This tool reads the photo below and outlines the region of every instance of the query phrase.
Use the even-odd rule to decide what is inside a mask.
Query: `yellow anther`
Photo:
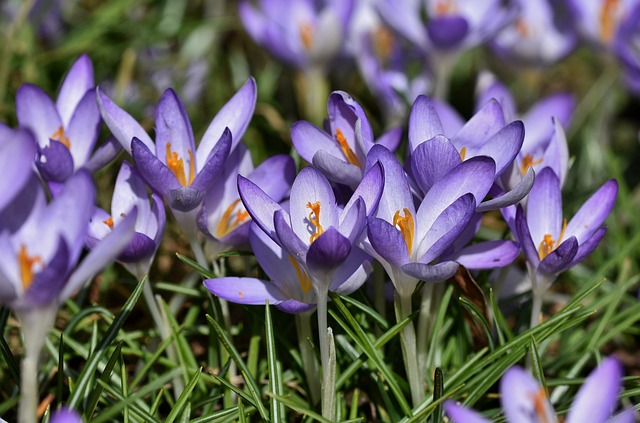
[[[414,236],[415,226],[413,217],[408,208],[403,208],[404,217],[400,215],[400,210],[396,211],[393,218],[393,225],[399,229],[405,241],[408,251],[409,255],[413,254],[412,251]]]
[[[465,159],[467,150],[466,147],[462,147],[459,153],[460,155],[461,160],[464,161]]]
[[[23,287],[26,290],[30,286],[33,281],[34,277],[33,267],[37,264],[42,264],[42,259],[38,256],[30,256],[27,251],[26,245],[22,244],[20,250],[18,254],[18,258],[20,273],[21,278]]]
[[[310,23],[306,22],[300,25],[299,28],[300,38],[304,47],[308,50],[312,48],[314,40],[314,28]]]
[[[451,15],[457,13],[457,7],[455,1],[451,0],[440,0],[436,2],[435,10],[436,16],[442,16]]]
[[[349,145],[343,133],[340,129],[336,129],[335,138],[339,145],[344,155],[348,162],[361,168],[362,168],[361,164],[359,160],[354,152]]]
[[[309,222],[312,224],[315,230],[313,234],[311,234],[310,239],[310,243],[313,243],[318,237],[324,233],[324,230],[320,222],[320,208],[321,206],[319,201],[314,203],[308,202],[306,205],[307,208],[312,209],[308,217]]]
[[[299,265],[293,257],[289,254],[289,259],[294,268],[299,282],[303,292],[305,294],[310,291],[312,287],[310,279],[305,271],[301,269]]]
[[[552,234],[545,234],[542,241],[539,245],[538,252],[540,260],[542,260],[556,249],[560,244],[562,242],[567,225],[567,221],[565,218],[563,221],[563,226],[561,232],[557,241],[554,241]]]
[[[539,164],[543,162],[543,158],[536,160],[535,160],[532,154],[526,154],[522,161],[521,165],[520,166],[520,170],[523,175],[525,175],[529,168],[535,165]]]
[[[186,177],[184,163],[183,159],[179,157],[178,152],[171,152],[171,144],[169,141],[166,145],[166,160],[167,166],[174,174],[182,186],[189,186],[192,184],[195,177],[195,162],[193,152],[189,149],[187,150],[189,155],[189,177],[188,182]]]
[[[236,207],[240,201],[239,198],[234,201],[231,204],[225,211],[222,216],[217,226],[215,235],[219,238],[226,236],[249,218],[249,213],[241,208],[234,213]]]
[[[602,41],[606,42],[610,42],[615,34],[616,25],[617,21],[617,16],[620,4],[619,5],[619,0],[604,0],[600,13],[600,37]]]
[[[533,402],[535,412],[539,423],[550,423],[547,417],[547,412],[546,401],[547,397],[545,389],[541,387],[535,394],[529,394],[530,398]]]
[[[51,135],[50,139],[58,141],[64,145],[68,149],[70,149],[71,145],[70,139],[66,136],[63,126],[59,126],[59,128]]]
[[[110,216],[109,218],[103,221],[103,223],[107,225],[110,229],[113,229],[114,227],[114,222],[112,217]]]

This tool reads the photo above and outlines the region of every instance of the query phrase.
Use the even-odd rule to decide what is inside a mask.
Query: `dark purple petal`
[[[557,274],[564,269],[568,264],[572,262],[578,251],[579,246],[576,237],[570,237],[564,241],[554,250],[542,259],[538,267],[539,271],[544,274],[551,275]]]
[[[376,211],[384,188],[385,178],[383,167],[378,161],[372,166],[371,166],[345,206],[343,213],[349,210],[359,197],[363,199],[365,205],[367,216],[372,216]]]
[[[622,367],[619,361],[614,357],[609,357],[602,362],[588,377],[578,392],[573,402],[566,421],[569,423],[588,422],[586,421],[599,422],[605,422],[612,414],[616,407],[622,385]]]
[[[319,150],[314,154],[312,161],[313,165],[318,169],[329,179],[335,182],[344,184],[351,187],[357,186],[362,177],[362,171],[358,166],[354,165],[323,150]]]
[[[69,150],[65,145],[58,141],[50,140],[49,146],[43,148],[38,145],[38,156],[36,160],[37,168],[45,181],[63,182],[73,174],[74,170],[74,164],[72,156]]]
[[[415,99],[410,112],[408,127],[408,138],[411,151],[415,150],[419,144],[431,139],[438,135],[443,135],[444,132],[442,124],[432,100],[422,94]]]
[[[311,163],[315,154],[319,151],[323,151],[335,157],[345,161],[345,157],[336,140],[330,135],[306,121],[298,121],[292,125],[291,132],[291,139],[294,146],[299,155],[308,162]]]
[[[393,266],[400,266],[410,261],[410,252],[408,250],[407,245],[400,231],[395,227],[385,220],[377,218],[369,218],[367,228],[368,237],[372,247],[381,257]]]
[[[526,174],[514,188],[507,192],[490,200],[485,201],[479,204],[476,211],[481,212],[500,209],[517,203],[525,197],[531,190],[535,181],[535,173],[533,169],[529,168]]]
[[[353,243],[357,241],[362,233],[365,227],[367,219],[366,212],[366,208],[364,202],[361,197],[358,197],[354,205],[341,214],[340,224],[338,229],[340,233],[349,239]]]
[[[311,273],[318,275],[332,272],[346,260],[351,250],[351,244],[349,240],[338,232],[334,227],[329,228],[310,245],[306,258],[307,266]]]
[[[23,190],[14,199],[7,204],[4,208],[0,209],[0,232],[6,231],[12,234],[19,230],[32,213],[36,213],[40,208],[44,208],[46,204],[45,194],[39,178],[29,167],[30,178],[19,187]]]
[[[294,232],[286,220],[285,213],[283,210],[277,210],[274,215],[274,223],[275,231],[282,246],[294,259],[300,263],[304,263],[305,257],[308,251],[308,247]]]
[[[519,204],[516,211],[515,224],[516,231],[515,234],[520,244],[526,259],[534,268],[538,268],[540,261],[537,247],[535,245],[530,233],[528,223],[524,211]]]
[[[131,151],[133,159],[140,173],[148,184],[157,192],[164,196],[168,196],[168,192],[181,186],[173,172],[153,154],[145,144],[135,137],[131,141]]]
[[[483,269],[489,269],[500,268],[509,265],[517,258],[520,253],[520,247],[516,242],[509,240],[493,240],[478,243],[465,247],[453,259],[470,270]]]
[[[608,181],[585,202],[571,220],[568,224],[565,233],[568,236],[574,235],[580,244],[591,236],[594,232],[600,228],[614,207],[618,192],[618,182],[613,179]]]
[[[239,174],[238,179],[238,191],[241,199],[244,205],[254,222],[275,241],[279,241],[275,232],[274,219],[274,215],[278,210],[282,210],[281,206],[261,190],[257,185]]]
[[[551,235],[555,241],[560,235],[563,220],[562,211],[562,198],[559,180],[551,168],[545,168],[536,174],[535,183],[529,194],[527,202],[527,220],[529,229],[534,243],[542,242],[546,234]],[[571,233],[565,230],[565,233],[568,237]]]
[[[292,314],[298,314],[312,310],[317,306],[314,304],[309,304],[298,301],[293,299],[289,299],[275,306],[280,310]]]
[[[191,186],[195,189],[206,191],[220,174],[223,170],[225,161],[228,159],[232,142],[232,135],[229,129],[225,128],[220,138],[207,158],[205,163],[198,163],[203,166],[198,172]]]
[[[146,235],[135,231],[129,244],[124,249],[116,259],[125,263],[132,263],[140,261],[150,257],[155,251],[157,246],[153,239],[150,238]]]
[[[366,152],[373,144],[373,132],[363,109],[350,95],[343,91],[334,91],[329,97],[327,105],[331,136],[336,136],[335,131],[340,130],[344,136],[348,144],[357,155],[359,152],[356,148],[356,132],[360,132],[364,149]]]
[[[441,178],[452,169],[462,162],[460,155],[458,151],[445,136],[439,135],[431,139],[418,145],[411,154],[411,168],[412,174],[419,188],[425,193],[429,191],[435,182]]]
[[[132,140],[136,138],[151,151],[155,151],[155,145],[147,133],[137,121],[126,112],[119,107],[108,98],[98,87],[96,90],[96,96],[100,112],[105,123],[108,127],[113,135],[120,143],[124,149],[131,153],[132,149]]]
[[[82,99],[88,91],[94,88],[94,71],[92,62],[88,55],[83,54],[73,64],[65,78],[61,86],[56,103],[56,107],[59,113],[63,124],[67,126]]]
[[[172,153],[177,153],[178,157],[183,160],[185,172],[189,170],[191,165],[195,168],[195,172],[198,172],[204,164],[204,161],[197,161],[195,159],[195,143],[191,124],[185,108],[173,89],[169,88],[162,95],[158,103],[156,110],[156,155],[163,163],[167,164],[167,145],[170,144],[169,149]],[[189,174],[184,176],[189,179]],[[191,161],[197,162],[192,164]]]
[[[201,204],[204,198],[204,191],[199,190],[188,186],[181,186],[178,188],[172,189],[167,192],[166,196],[169,206],[173,209],[185,213],[192,211]]]
[[[55,252],[46,264],[44,269],[34,275],[33,281],[26,290],[23,301],[27,307],[39,307],[50,303],[58,298],[67,280],[67,273],[69,270],[69,248],[63,238],[59,237],[57,241],[57,246]]]
[[[565,266],[561,271],[566,270],[574,266],[582,261],[592,253],[599,244],[602,239],[606,233],[606,227],[602,227],[594,233],[587,239],[583,243],[579,245],[578,250],[575,256],[570,263]]]
[[[88,160],[90,155],[93,150],[98,138],[102,122],[99,110],[96,101],[95,90],[91,89],[81,99],[67,126],[65,128],[65,134],[68,138],[70,142],[70,150],[73,157],[75,169],[83,166]]]
[[[431,283],[437,283],[442,282],[452,277],[456,272],[459,266],[455,261],[446,261],[433,265],[416,262],[408,263],[401,266],[402,272],[423,281]]]
[[[460,16],[445,16],[433,18],[427,23],[427,32],[430,39],[436,49],[445,50],[453,49],[460,45],[467,35],[469,31],[469,25],[466,19]]]
[[[280,291],[274,283],[254,278],[242,277],[224,277],[226,278],[207,279],[203,282],[206,288],[215,295],[228,301],[241,304],[254,305],[264,305],[266,300],[271,304],[275,305],[290,299],[285,294]]]
[[[524,138],[524,124],[520,121],[515,121],[510,123],[501,129],[494,135],[490,138],[476,151],[476,155],[483,155],[491,157],[496,163],[496,176],[501,175],[514,160],[521,149]]]

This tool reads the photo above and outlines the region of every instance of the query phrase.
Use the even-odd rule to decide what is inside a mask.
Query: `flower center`
[[[189,186],[192,184],[195,177],[195,163],[193,154],[190,149],[187,150],[189,155],[189,178],[187,182],[185,171],[184,163],[183,159],[179,157],[178,152],[171,152],[171,144],[169,141],[166,145],[166,162],[168,167],[174,174],[182,186]]]
[[[545,234],[542,241],[539,245],[538,252],[540,260],[542,260],[551,253],[559,246],[562,241],[566,228],[567,224],[567,220],[565,218],[563,221],[563,226],[559,237],[557,241],[554,241],[552,234]]]
[[[114,222],[112,217],[110,216],[109,218],[103,221],[104,224],[108,226],[112,231],[114,227]]]
[[[605,0],[602,6],[600,13],[600,37],[602,41],[606,42],[610,42],[614,35],[616,20],[620,5],[618,0]]]
[[[289,259],[295,270],[297,277],[301,287],[304,294],[308,293],[312,288],[309,276],[307,274],[303,269],[301,269],[298,263],[290,254]]]
[[[20,250],[18,254],[18,258],[20,273],[21,278],[23,287],[26,290],[30,286],[33,281],[34,277],[34,266],[37,264],[42,265],[42,260],[40,256],[30,256],[28,252],[25,244],[21,244]]]
[[[540,388],[535,394],[529,394],[530,399],[533,401],[534,409],[540,423],[550,423],[547,417],[546,400],[547,396],[544,388]]]
[[[314,29],[312,25],[307,22],[303,22],[305,23],[300,24],[299,29],[300,38],[303,45],[308,51],[312,48],[314,40]]]
[[[51,135],[50,139],[55,140],[63,144],[68,149],[70,149],[71,145],[70,139],[66,136],[63,126],[62,125]]]
[[[523,175],[525,175],[529,167],[539,164],[543,162],[543,158],[536,160],[535,160],[532,154],[526,154],[522,161],[521,165],[520,166],[520,170]]]
[[[310,243],[313,243],[318,237],[324,233],[324,230],[320,222],[320,208],[321,206],[319,201],[314,203],[308,202],[306,205],[307,208],[312,209],[308,217],[309,221],[313,227],[314,231],[310,237]]]
[[[400,215],[400,210],[396,211],[393,218],[393,225],[399,229],[405,241],[408,251],[411,256],[414,237],[414,220],[412,214],[407,208],[403,208],[404,217]]]
[[[344,155],[348,162],[361,168],[363,168],[359,160],[354,152],[349,145],[344,135],[340,129],[336,129],[335,138],[339,145]]]
[[[464,161],[465,159],[467,150],[466,147],[462,147],[459,153],[460,155],[461,160]]]
[[[216,228],[216,237],[220,238],[224,237],[234,230],[249,218],[249,213],[241,207],[241,208],[234,212],[235,208],[239,204],[240,200],[239,198],[232,202],[230,206],[224,212]]]
[[[435,11],[436,15],[439,16],[453,15],[453,14],[457,13],[457,7],[455,1],[451,0],[440,0],[436,2]]]

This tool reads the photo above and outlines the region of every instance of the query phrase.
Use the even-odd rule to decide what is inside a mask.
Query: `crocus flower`
[[[614,41],[614,49],[618,58],[622,62],[625,72],[625,79],[629,88],[637,94],[640,94],[640,48],[638,47],[640,44],[640,2],[637,2],[627,17],[620,25]]]
[[[131,241],[117,257],[127,270],[139,280],[148,272],[163,235],[166,219],[164,206],[160,197],[154,193],[151,197],[151,205],[150,205],[146,186],[138,172],[127,163],[123,162],[116,181],[111,206],[111,214],[100,208],[96,208],[90,222],[87,241],[88,246],[92,248],[113,231],[133,209],[137,209],[137,216],[134,226],[134,232]]]
[[[29,180],[33,175],[32,165],[36,152],[36,146],[35,141],[31,133],[25,130],[19,130],[15,131],[0,123],[0,167],[3,171],[4,177],[0,179],[0,190],[3,194],[0,199],[0,212],[13,200],[13,198],[21,192]],[[1,231],[2,224],[0,224]]]
[[[64,408],[58,410],[53,413],[51,418],[50,423],[82,423],[83,421],[80,415],[76,411]]]
[[[99,135],[101,120],[95,98],[95,94],[92,63],[87,55],[82,55],[74,63],[62,84],[56,102],[37,86],[30,84],[25,84],[19,88],[16,97],[16,113],[20,127],[30,129],[35,136],[38,146],[38,156],[35,163],[45,181],[61,182],[80,169],[90,163],[90,157]]]
[[[529,65],[541,66],[553,64],[563,59],[576,47],[578,39],[572,20],[572,15],[563,2],[546,0],[530,1],[517,0],[516,2],[519,12],[515,20],[505,27],[492,39],[491,46],[498,55],[505,58],[511,58]]]
[[[115,137],[132,156],[140,173],[152,189],[166,198],[183,231],[192,239],[197,234],[196,209],[202,203],[205,193],[220,174],[230,152],[238,143],[247,127],[255,106],[256,98],[256,88],[254,79],[250,78],[247,82],[219,112],[210,124],[196,150],[192,127],[183,104],[172,89],[166,90],[159,101],[156,111],[156,140],[155,144],[141,126],[127,113],[114,104],[107,96],[98,89],[98,102],[103,118]]]
[[[587,257],[596,247],[606,232],[603,223],[612,210],[618,193],[618,185],[616,180],[610,180],[601,186],[582,206],[571,220],[562,219],[562,198],[559,178],[551,168],[545,168],[537,174],[536,181],[529,195],[525,211],[522,207],[518,208],[516,219],[517,237],[521,244],[532,278],[534,292],[543,293],[560,273],[572,267]]]
[[[222,176],[217,179],[207,193],[198,217],[198,224],[201,231],[206,235],[207,241],[206,247],[209,255],[215,257],[228,249],[241,247],[249,243],[250,216],[240,199],[237,186],[237,175],[243,175],[255,184],[276,202],[282,201],[288,194],[292,183],[295,177],[295,165],[291,156],[282,154],[268,158],[255,169],[249,152],[241,143],[231,154],[225,165]]]
[[[293,144],[300,156],[316,167],[329,179],[354,188],[359,184],[364,175],[364,166],[367,154],[373,145],[377,144],[384,145],[394,152],[401,140],[402,128],[392,129],[375,142],[372,129],[362,108],[350,95],[341,91],[336,91],[328,98],[328,114],[329,118],[326,124],[326,132],[305,121],[296,122],[291,129],[291,137]]]
[[[578,29],[583,38],[592,44],[604,48],[611,48],[620,25],[630,13],[637,0],[594,0],[590,1],[572,0],[568,0]]]
[[[580,423],[584,422],[601,423],[609,422],[624,423],[636,421],[632,408],[613,417],[611,415],[617,404],[622,384],[622,367],[616,357],[609,357],[602,362],[588,377],[576,396],[566,418],[565,423]],[[553,422],[558,421],[544,390],[531,375],[519,366],[514,366],[505,373],[500,382],[501,402],[508,423]],[[464,408],[449,400],[444,405],[446,412],[454,423],[486,423],[490,421],[474,411]]]
[[[267,49],[276,57],[300,69],[309,68],[324,68],[340,51],[347,33],[347,27],[353,8],[354,0],[327,0],[321,1],[303,0],[292,2],[284,0],[267,1],[260,0],[256,6],[246,0],[242,0],[239,5],[239,13],[243,26],[255,41]]]

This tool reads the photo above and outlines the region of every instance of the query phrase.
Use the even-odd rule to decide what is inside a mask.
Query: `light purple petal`
[[[121,150],[122,147],[115,137],[109,135],[109,138],[101,145],[97,148],[89,160],[84,164],[84,168],[93,173],[105,166],[114,159]]]
[[[146,146],[149,151],[155,151],[155,145],[147,133],[137,121],[126,112],[118,106],[101,91],[99,87],[96,90],[96,96],[100,112],[105,123],[108,127],[113,135],[120,143],[125,150],[131,153],[132,147],[132,141],[134,137]]]
[[[49,140],[62,125],[58,112],[52,100],[43,90],[36,86],[31,84],[24,84],[18,90],[16,97],[16,114],[21,128],[29,128],[35,136],[37,143],[42,147],[49,145]]]
[[[66,135],[70,141],[70,149],[74,162],[74,170],[80,168],[87,162],[92,151],[97,141],[101,125],[101,118],[97,104],[94,90],[90,90],[81,99],[66,128]]]
[[[542,387],[540,387],[530,374],[518,366],[513,366],[505,373],[500,382],[501,404],[508,421],[513,422],[523,422],[532,421],[532,417],[536,417],[539,422],[545,421],[552,422],[556,420],[551,406]],[[543,413],[541,416],[539,412]]]
[[[290,255],[299,263],[305,263],[305,257],[308,251],[308,245],[299,238],[289,225],[286,219],[285,212],[282,210],[277,210],[274,215],[274,227],[280,244],[287,252]]]
[[[479,204],[476,211],[481,212],[500,209],[517,203],[523,199],[531,190],[535,181],[535,173],[533,169],[529,168],[526,174],[514,188],[507,192],[490,200],[485,201]]]
[[[220,138],[208,157],[206,162],[202,164],[202,167],[197,174],[191,186],[195,189],[205,191],[210,188],[215,180],[223,171],[225,161],[228,159],[232,141],[232,135],[228,128],[225,129]]]
[[[378,162],[370,167],[360,183],[345,206],[341,214],[340,220],[359,198],[363,199],[366,209],[366,215],[371,216],[376,212],[384,187],[385,178],[383,168],[381,164]]]
[[[518,244],[510,240],[492,240],[471,245],[461,250],[453,259],[468,269],[474,270],[479,269],[489,269],[500,268],[509,265],[517,258],[520,253],[520,249]]]
[[[66,282],[67,273],[69,270],[69,248],[63,237],[57,238],[57,247],[54,254],[47,262],[45,267],[42,271],[35,274],[32,282],[27,288],[21,301],[28,307],[39,307],[51,303],[57,299]]]
[[[442,282],[452,277],[456,272],[459,266],[455,261],[446,261],[433,265],[416,262],[404,264],[401,268],[402,272],[410,276],[429,283],[437,283]]]
[[[367,168],[372,167],[378,160],[381,164],[384,171],[384,188],[383,193],[380,199],[376,216],[391,222],[396,211],[407,208],[414,217],[415,215],[415,210],[412,196],[406,174],[395,156],[389,150],[382,146],[375,145],[370,151],[367,158]]]
[[[135,206],[138,208],[138,218],[135,226],[140,226],[150,218],[150,208],[148,200],[147,188],[142,179],[126,160],[122,164],[117,177],[113,193],[111,208],[111,215],[115,224]]]
[[[458,133],[451,138],[451,142],[455,145],[458,150],[465,147],[469,153],[478,149],[492,136],[505,126],[505,121],[503,112],[499,103],[494,100],[490,100],[462,127]]]
[[[215,295],[228,301],[240,304],[255,305],[264,305],[266,300],[271,304],[275,305],[290,299],[278,289],[274,283],[254,278],[244,277],[224,277],[226,278],[207,279],[203,282],[206,288]]]
[[[581,207],[568,224],[565,232],[565,236],[575,236],[580,244],[587,239],[597,230],[600,228],[614,207],[618,191],[618,184],[616,180],[612,179],[603,184]]]
[[[402,141],[403,127],[396,127],[389,130],[375,140],[376,145],[381,145],[389,149],[392,153],[396,151],[400,145]]]
[[[617,405],[622,383],[622,367],[619,361],[614,357],[609,357],[602,362],[588,377],[575,398],[567,417],[567,423],[592,422],[604,422],[611,416]]]
[[[526,215],[529,229],[534,243],[539,243],[543,241],[545,235],[549,233],[557,243],[562,227],[563,216],[562,213],[562,201],[560,185],[558,178],[551,168],[545,168],[537,173],[534,185],[529,194],[527,204],[527,211]],[[565,236],[569,236],[573,234],[565,230]]]
[[[551,117],[555,117],[561,126],[566,128],[569,124],[575,108],[575,100],[572,95],[564,93],[559,93],[544,98],[535,104],[522,118],[527,129],[523,148],[527,151],[533,150],[551,138],[553,131],[553,126],[549,126]]]
[[[235,147],[244,134],[253,114],[257,98],[256,82],[251,76],[249,79],[238,91],[218,112],[207,129],[197,149],[196,158],[196,163],[204,163],[207,159],[214,145],[220,138],[225,128],[229,128],[233,137],[232,141],[231,150]]]
[[[533,241],[530,233],[528,223],[523,210],[519,204],[517,208],[515,220],[516,236],[520,244],[526,259],[535,268],[537,268],[540,262],[538,250]]]
[[[490,420],[486,419],[479,414],[475,411],[458,405],[450,400],[444,401],[444,407],[447,414],[451,419],[453,423],[490,423]]]
[[[357,186],[362,177],[362,170],[357,166],[347,162],[323,150],[318,150],[312,160],[313,165],[325,175],[329,179],[335,182],[343,184],[352,187]]]
[[[81,100],[89,90],[94,89],[94,71],[92,62],[88,55],[83,54],[73,64],[65,78],[60,89],[56,103],[56,107],[59,113],[64,126],[68,125]]]
[[[167,197],[169,191],[180,187],[180,184],[172,171],[154,155],[144,143],[137,138],[135,136],[131,142],[131,151],[132,157],[140,173],[148,184],[157,192]]]
[[[261,190],[257,185],[239,174],[238,179],[238,192],[243,203],[255,223],[275,241],[279,241],[275,232],[274,219],[274,215],[278,210],[282,210],[281,206]]]
[[[614,416],[606,421],[608,423],[632,423],[637,422],[636,417],[636,413],[633,408],[629,408],[624,411]]]
[[[328,227],[338,227],[335,196],[326,178],[317,170],[311,167],[308,167],[301,170],[295,180],[291,190],[290,205],[291,227],[300,239],[305,240],[318,232],[319,228],[317,224],[325,231]],[[311,206],[319,206],[318,213],[313,212]],[[319,222],[315,224],[312,222],[319,218]]]
[[[335,139],[325,132],[306,121],[298,121],[292,125],[291,132],[291,139],[294,146],[299,155],[308,162],[312,163],[314,157],[317,152],[322,150],[335,157],[346,161],[343,153]]]
[[[548,146],[544,153],[541,165],[547,166],[552,168],[560,180],[561,186],[564,186],[568,170],[569,158],[569,152],[565,132],[559,120],[554,117],[552,119],[554,129]]]
[[[491,157],[496,163],[496,176],[502,174],[507,167],[512,163],[521,149],[524,137],[524,124],[520,121],[514,121],[501,129],[489,139],[477,150],[476,155],[485,155]]]
[[[0,179],[0,192],[2,192],[0,199],[0,211],[21,191],[33,175],[32,164],[35,158],[36,152],[36,143],[31,134],[25,130],[10,131],[11,140],[0,140],[0,164],[4,177]]]
[[[158,103],[156,110],[156,156],[166,165],[170,154],[176,153],[178,158],[184,161],[185,178],[189,181],[190,177],[190,166],[193,166],[196,172],[200,171],[206,161],[195,160],[195,143],[191,124],[185,108],[173,89],[169,88],[162,95]],[[168,155],[168,146],[171,153]]]
[[[352,243],[356,242],[362,233],[365,227],[367,219],[366,211],[366,207],[361,197],[358,197],[353,206],[348,209],[346,213],[341,213],[340,224],[338,229],[340,233],[349,239]]]
[[[438,135],[443,135],[444,132],[442,124],[432,100],[422,95],[417,97],[412,106],[409,117],[408,130],[408,138],[411,151],[415,150],[419,144],[431,139]]]
[[[456,166],[462,162],[460,154],[457,150],[446,137],[439,135],[431,139],[418,145],[411,154],[411,168],[412,174],[417,184],[424,194],[428,192],[436,181],[443,177],[447,173]]]
[[[255,183],[270,197],[276,201],[281,201],[288,195],[296,174],[295,163],[290,155],[280,154],[268,158],[262,163],[252,172],[247,177]]]

